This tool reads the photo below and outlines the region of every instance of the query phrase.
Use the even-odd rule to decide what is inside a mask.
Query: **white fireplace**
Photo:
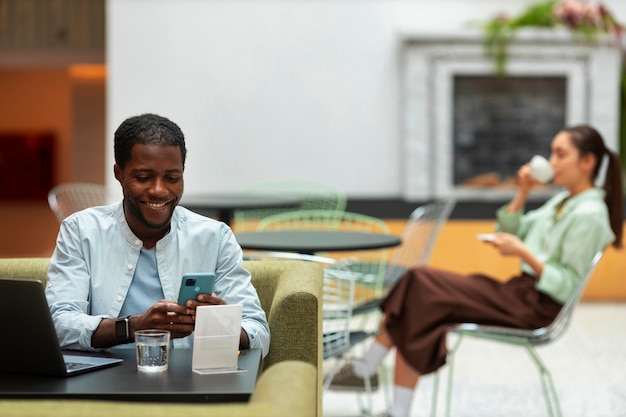
[[[454,196],[460,199],[499,199],[511,195],[515,189],[511,187],[493,187],[467,186],[454,179],[455,165],[455,153],[459,154],[458,138],[454,139],[455,125],[455,86],[464,77],[486,77],[496,79],[493,61],[485,55],[482,36],[478,33],[465,34],[402,34],[401,39],[401,76],[403,159],[403,192],[406,200],[424,200],[437,197]],[[505,77],[558,79],[565,86],[562,99],[562,120],[566,126],[587,123],[597,128],[603,135],[609,147],[618,148],[620,60],[619,50],[606,42],[602,43],[583,41],[564,32],[533,32],[518,35],[510,45]],[[472,138],[474,119],[464,123],[470,125],[463,140],[471,142],[482,138]],[[528,123],[530,128],[543,118],[531,115]],[[546,144],[541,150],[549,149],[550,137],[545,137]],[[503,156],[497,152],[487,158],[499,158]],[[545,193],[554,192],[546,188]],[[531,148],[523,151],[534,152]],[[533,93],[525,94],[532,98]]]

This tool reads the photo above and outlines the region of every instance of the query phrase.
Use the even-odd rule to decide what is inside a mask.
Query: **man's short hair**
[[[155,114],[143,114],[128,118],[116,129],[114,136],[114,152],[115,162],[120,168],[124,168],[125,164],[130,160],[132,147],[136,144],[154,144],[162,146],[178,146],[181,152],[183,167],[184,168],[187,153],[184,136],[182,131],[177,124],[166,118]]]

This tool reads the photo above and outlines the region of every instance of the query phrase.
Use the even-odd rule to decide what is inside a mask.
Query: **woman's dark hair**
[[[180,149],[184,168],[187,153],[184,136],[181,130],[177,124],[166,118],[155,114],[142,114],[144,115],[134,116],[127,119],[116,129],[114,136],[114,152],[115,162],[120,168],[124,168],[126,163],[130,160],[132,147],[136,144],[156,144],[162,146],[178,146]]]
[[[581,157],[592,153],[595,157],[596,162],[592,174],[592,183],[597,177],[605,155],[608,157],[608,165],[606,173],[605,182],[603,187],[605,191],[605,202],[608,208],[611,228],[616,237],[613,246],[617,248],[622,248],[623,221],[622,172],[619,155],[607,148],[601,135],[593,128],[587,125],[581,125],[563,129],[562,132],[569,133],[571,141],[579,151]]]

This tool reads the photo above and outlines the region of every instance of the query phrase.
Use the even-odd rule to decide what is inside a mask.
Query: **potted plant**
[[[599,35],[608,35],[613,37],[612,43],[624,53],[623,37],[625,28],[602,3],[582,0],[548,0],[537,3],[533,3],[517,16],[508,16],[502,13],[487,21],[483,25],[485,46],[487,54],[493,58],[497,75],[503,75],[506,71],[506,64],[508,56],[508,44],[517,31],[524,28],[563,29],[569,30],[573,35],[582,37],[587,40],[596,40]],[[620,149],[623,165],[626,166],[626,66],[622,58],[621,100],[620,115]]]

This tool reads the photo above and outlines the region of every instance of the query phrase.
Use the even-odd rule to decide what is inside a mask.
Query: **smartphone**
[[[476,236],[479,240],[487,242],[493,242],[495,239],[495,234],[477,234]]]
[[[187,300],[192,299],[197,299],[198,294],[212,294],[214,289],[215,277],[215,273],[187,273],[183,275],[178,298],[178,304],[185,305]]]

